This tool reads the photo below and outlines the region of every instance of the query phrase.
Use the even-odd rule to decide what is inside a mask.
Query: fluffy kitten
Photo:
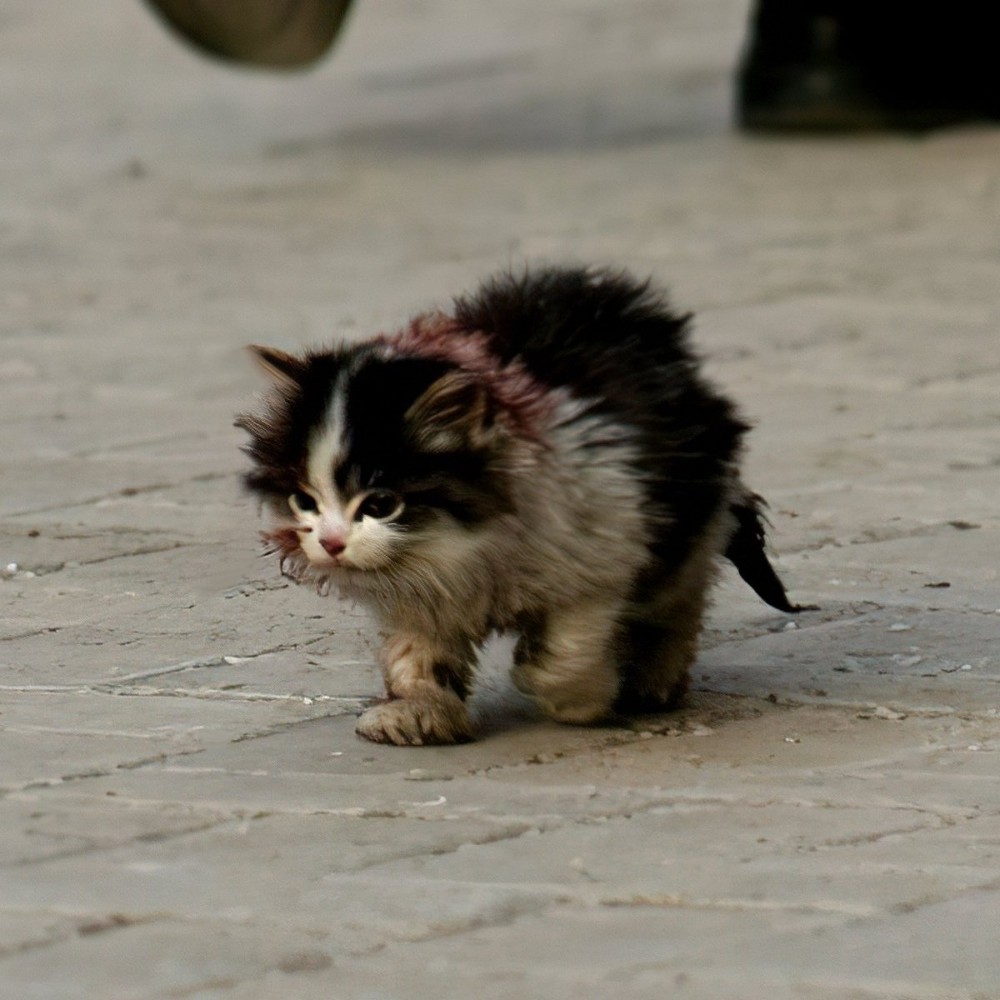
[[[269,506],[275,524],[264,536],[279,553],[284,574],[325,591],[332,585],[372,608],[387,634],[381,656],[388,698],[361,715],[357,729],[367,739],[398,744],[453,743],[472,737],[466,706],[478,647],[493,630],[517,633],[513,678],[554,720],[588,724],[617,712],[674,707],[685,689],[718,556],[726,555],[765,601],[784,611],[794,611],[764,552],[760,500],[742,485],[736,468],[746,427],[730,403],[702,378],[686,339],[687,316],[673,315],[663,298],[624,274],[588,269],[554,268],[494,278],[447,311],[419,316],[400,332],[297,357],[269,348],[251,348],[274,382],[264,413],[242,415],[236,423],[250,434],[248,487]]]

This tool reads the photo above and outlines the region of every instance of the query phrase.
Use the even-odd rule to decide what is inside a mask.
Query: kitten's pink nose
[[[346,541],[340,536],[330,535],[332,536],[325,536],[320,538],[320,543],[324,550],[332,557],[336,557],[342,554],[346,547]]]

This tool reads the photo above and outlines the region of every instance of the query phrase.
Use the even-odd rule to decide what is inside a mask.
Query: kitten
[[[399,333],[297,357],[265,347],[250,348],[274,382],[264,413],[239,416],[253,465],[244,482],[270,509],[274,524],[264,537],[280,555],[283,573],[326,592],[331,586],[371,607],[387,634],[381,656],[388,699],[362,714],[356,730],[369,740],[398,744],[453,743],[473,738],[465,702],[472,683],[477,649],[494,629],[518,635],[512,678],[555,720],[584,725],[620,712],[670,709],[684,693],[718,556],[725,554],[762,598],[781,611],[796,611],[765,555],[760,499],[741,484],[737,468],[745,425],[731,404],[702,378],[687,340],[688,317],[673,314],[663,298],[625,274],[593,269],[553,268],[495,278],[445,312],[420,315]]]

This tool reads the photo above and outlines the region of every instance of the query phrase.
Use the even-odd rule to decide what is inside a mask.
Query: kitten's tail
[[[768,559],[765,550],[765,520],[761,509],[764,505],[762,498],[752,493],[746,493],[736,502],[732,503],[730,509],[736,520],[736,528],[725,551],[725,555],[736,567],[740,575],[766,603],[781,611],[795,613],[804,610],[816,610],[815,606],[792,604],[789,600],[784,586]]]

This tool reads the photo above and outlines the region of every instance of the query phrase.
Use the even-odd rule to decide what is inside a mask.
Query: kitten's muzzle
[[[335,559],[342,555],[346,548],[346,541],[342,536],[334,535],[324,535],[319,538],[320,545],[331,557]]]

